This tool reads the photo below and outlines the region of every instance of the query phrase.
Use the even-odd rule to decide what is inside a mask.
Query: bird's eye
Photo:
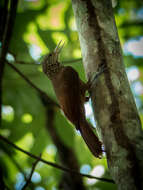
[[[52,54],[49,54],[49,56],[52,56]]]

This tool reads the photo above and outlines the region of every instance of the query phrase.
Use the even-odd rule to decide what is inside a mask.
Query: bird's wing
[[[80,96],[80,92],[79,81],[78,73],[71,67],[64,67],[64,68],[62,71],[62,76],[63,78],[62,83],[59,90],[61,92],[57,93],[56,92],[60,105],[64,112],[67,117],[72,123],[76,125],[77,129],[79,125],[79,121],[82,116],[82,109],[84,109],[84,104],[83,106],[81,100]],[[62,97],[61,95],[62,93]]]

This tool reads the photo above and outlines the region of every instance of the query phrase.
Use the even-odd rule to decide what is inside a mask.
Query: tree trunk
[[[139,190],[143,189],[143,136],[140,119],[138,113],[125,71],[119,39],[115,23],[111,2],[110,0],[72,0],[73,8],[77,25],[80,42],[85,70],[86,72],[87,78],[93,78],[92,83],[91,96],[94,114],[100,131],[105,148],[109,169],[112,176],[118,186],[118,189],[124,190]],[[106,68],[100,76],[95,77],[97,72],[103,66]]]

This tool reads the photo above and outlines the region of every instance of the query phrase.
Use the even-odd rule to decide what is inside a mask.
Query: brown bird
[[[65,115],[75,126],[77,130],[79,130],[82,136],[88,147],[95,157],[101,158],[102,152],[102,144],[92,130],[92,126],[88,123],[86,119],[85,114],[84,104],[86,100],[85,92],[89,89],[89,83],[85,83],[79,78],[78,74],[73,68],[69,66],[65,66],[61,65],[58,59],[59,54],[63,46],[60,47],[60,42],[52,53],[46,55],[42,63],[43,68],[43,72],[48,76],[52,83],[58,100],[61,107]]]

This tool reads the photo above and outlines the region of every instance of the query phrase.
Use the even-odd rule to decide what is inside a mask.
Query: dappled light
[[[89,174],[91,170],[91,166],[87,164],[85,164],[81,166],[80,171],[81,173],[85,174]]]
[[[139,8],[139,10],[137,10],[137,17],[142,20],[143,18],[143,7]]]
[[[12,106],[8,105],[3,105],[2,108],[2,115],[3,119],[9,122],[12,122],[14,118],[14,110]]]
[[[88,101],[86,104],[85,102],[85,109],[86,115],[89,119],[93,114],[93,113],[91,105]]]
[[[86,116],[90,121],[92,124],[94,128],[96,128],[96,124],[93,114],[91,103],[91,98],[88,103],[87,101],[85,104],[85,110]]]
[[[46,149],[47,153],[53,156],[55,156],[57,152],[57,148],[56,147],[54,144],[50,144],[52,145],[48,145]]]
[[[21,190],[25,184],[26,183],[24,175],[22,173],[18,173],[16,176],[16,180],[15,189],[17,190]],[[39,183],[41,181],[41,177],[39,173],[38,172],[34,172],[32,176],[31,181],[34,183]],[[28,177],[31,171],[31,169],[26,169],[25,174],[28,179]],[[38,187],[37,188],[38,190]]]
[[[75,49],[73,53],[73,56],[76,58],[80,58],[81,56],[81,50],[79,49]]]
[[[15,189],[17,190],[21,190],[25,183],[24,176],[22,173],[18,173],[16,176],[16,180]]]
[[[26,113],[24,114],[23,114],[22,118],[21,118],[23,123],[24,123],[28,124],[32,122],[33,118],[31,114],[27,113]]]
[[[16,143],[17,145],[28,150],[29,148],[29,151],[32,146],[34,142],[33,134],[29,132],[30,133],[26,133],[26,135],[18,141]],[[21,154],[19,152],[16,154]],[[24,155],[21,155],[22,158]]]
[[[126,42],[124,46],[124,50],[125,54],[131,54],[132,55],[136,58],[143,57],[143,37],[139,37],[136,39],[132,39]]]
[[[7,129],[1,129],[0,132],[4,137],[9,137],[11,133],[11,130]]]
[[[141,82],[137,81],[138,82],[134,82],[132,85],[133,90],[136,95],[143,95],[143,86]]]
[[[140,76],[140,74],[139,70],[136,66],[132,66],[130,67],[126,69],[128,70],[126,70],[129,81],[132,81],[137,80]]]
[[[31,45],[29,48],[29,51],[31,56],[34,60],[38,60],[41,56],[42,51],[41,51],[40,47],[35,45]]]
[[[103,93],[101,97],[93,97],[94,93],[86,91],[90,101],[84,102],[85,113],[87,121],[92,125],[91,129],[94,135],[96,134],[102,142],[101,146],[103,150],[102,159],[96,158],[91,152],[84,141],[81,130],[79,109],[74,109],[69,114],[76,113],[76,128],[66,117],[61,108],[66,108],[61,106],[58,100],[52,83],[43,71],[42,63],[46,55],[53,52],[58,43],[64,44],[56,64],[60,62],[63,67],[70,66],[77,72],[81,80],[86,83],[90,77],[87,73],[85,66],[88,67],[87,62],[83,63],[84,57],[98,54],[94,63],[95,71],[92,71],[92,67],[88,68],[94,76],[100,68],[95,68],[101,58],[103,67],[106,61],[105,57],[109,63],[114,55],[120,58],[120,54],[116,49],[120,40],[123,52],[123,61],[129,82],[140,117],[143,125],[143,29],[142,25],[143,21],[143,5],[138,1],[126,1],[122,0],[116,1],[112,1],[116,24],[118,31],[113,27],[106,28],[102,19],[97,13],[97,23],[93,21],[87,13],[82,21],[81,27],[84,32],[79,36],[78,25],[75,21],[75,16],[73,12],[72,2],[78,1],[48,0],[25,0],[17,1],[17,8],[13,0],[0,0],[0,102],[1,106],[0,127],[0,189],[29,190],[56,190],[63,189],[74,190],[78,189],[87,190],[117,190],[114,184],[112,173],[110,171],[110,163],[107,164],[106,155],[109,157],[115,155],[118,151],[110,138],[104,140],[105,136],[112,133],[109,128],[106,135],[102,130],[98,132],[98,128],[104,128],[103,122],[110,119],[109,126],[114,120],[118,120],[115,131],[117,134],[117,140],[121,140],[118,131],[120,127],[119,121],[123,114],[117,113],[122,106],[119,105],[125,97],[129,101],[124,92],[127,89],[119,89],[125,80],[117,80],[116,74],[122,75],[121,69],[114,73],[120,65],[109,67],[110,63],[101,78],[97,78],[95,86],[95,93]],[[84,34],[88,33],[85,23],[91,19],[90,28],[99,23],[93,36],[95,48],[90,47],[91,51],[87,53],[88,41],[86,42]],[[115,101],[116,97],[112,97],[114,91],[110,92],[111,88],[107,91],[109,80],[106,79],[113,72],[114,74],[112,78],[116,87],[115,90],[119,93],[119,97],[124,98],[119,102]],[[98,113],[94,113],[94,103],[101,106],[104,98],[106,103],[108,104],[107,111],[111,112],[115,109],[112,103],[116,102],[116,106],[115,115],[106,115],[104,110],[107,105],[103,105],[103,109]],[[80,83],[75,84],[71,82],[66,91],[60,98],[67,106],[69,101],[64,99],[71,89],[79,88],[81,94]],[[71,105],[79,104],[78,93],[70,99]],[[64,83],[59,76],[56,85],[60,88]],[[107,153],[107,146],[111,146],[114,150],[109,156]],[[93,117],[102,114],[101,123]],[[88,139],[92,145],[97,144],[89,136]],[[129,113],[124,116],[132,118],[136,116]],[[114,19],[107,19],[112,15],[106,15],[107,23]],[[104,178],[104,175],[107,180],[101,179],[97,180],[95,177]],[[81,54],[81,48],[84,43],[84,50]],[[107,86],[104,89],[102,85],[107,82]],[[106,50],[110,54],[104,57]],[[110,34],[111,30],[115,30],[113,35]],[[92,31],[87,35],[90,39]],[[102,47],[107,43],[110,47]],[[101,43],[101,37],[106,41]],[[74,81],[74,76],[72,76],[70,81]],[[117,32],[119,34],[119,42],[117,37]],[[100,47],[104,53],[99,52]],[[86,126],[82,125],[84,132]],[[97,42],[94,38],[97,34]],[[82,39],[82,45],[78,40]],[[110,46],[114,41],[114,47]],[[97,92],[100,86],[101,91]],[[128,111],[133,111],[129,107]],[[128,154],[127,158],[132,158]],[[6,187],[1,187],[2,183]],[[79,13],[78,18],[82,17]],[[117,58],[115,62],[119,63]],[[30,174],[32,175],[28,182]],[[82,1],[83,4],[87,1]],[[26,188],[23,187],[27,184]]]
[[[103,175],[105,171],[104,167],[101,165],[96,165],[98,166],[94,167],[90,173],[91,174],[98,177],[104,176]],[[86,182],[87,184],[92,185],[98,182],[98,180],[94,179],[87,179]]]
[[[41,177],[39,173],[35,171],[32,176],[31,181],[34,183],[39,183],[41,181]],[[29,172],[30,174],[30,169]]]
[[[15,60],[14,56],[12,54],[8,53],[6,57],[7,60],[11,62],[14,62]]]
[[[37,187],[33,190],[44,190],[46,189],[40,186]]]

